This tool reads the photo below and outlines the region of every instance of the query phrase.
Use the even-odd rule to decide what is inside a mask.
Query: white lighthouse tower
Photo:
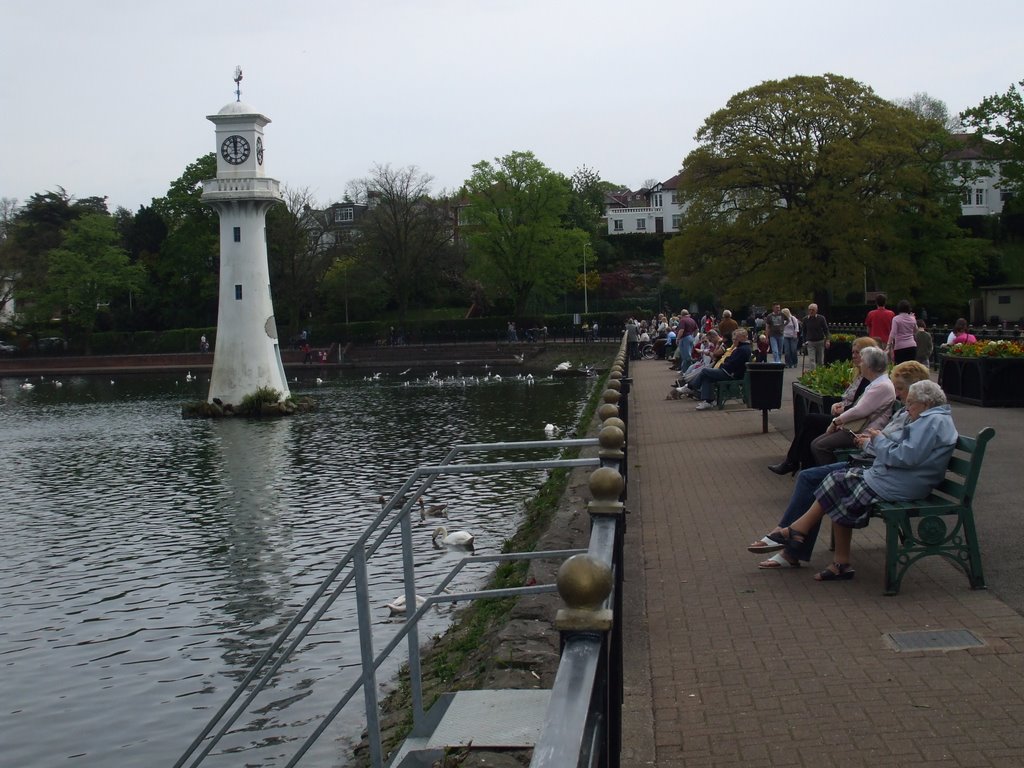
[[[284,401],[290,394],[282,362],[270,288],[265,223],[266,212],[282,199],[279,181],[265,176],[263,129],[271,120],[240,101],[241,68],[235,68],[236,100],[207,118],[216,125],[217,177],[203,182],[202,200],[218,212],[220,223],[220,258],[219,303],[215,353],[208,400],[238,405],[244,398],[263,386],[277,390]]]

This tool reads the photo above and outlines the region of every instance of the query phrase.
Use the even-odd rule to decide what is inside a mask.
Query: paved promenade
[[[884,529],[876,523],[854,535],[855,580],[820,584],[811,576],[830,562],[824,533],[810,567],[762,572],[745,546],[772,528],[788,501],[794,479],[771,474],[765,465],[782,459],[792,434],[790,383],[798,372],[787,371],[782,411],[772,413],[768,435],[761,432],[761,414],[732,401],[724,411],[695,411],[693,400],[664,400],[672,376],[663,361],[642,361],[632,364],[626,590],[626,689],[622,765],[673,768],[704,766],[847,766],[1023,766],[1024,758],[1024,592],[1020,571],[1024,569],[1020,480],[1024,472],[1024,409],[985,409],[952,403],[957,428],[966,435],[990,424],[998,431],[988,450],[975,506],[988,590],[970,591],[965,575],[935,557],[919,563],[905,576],[900,596],[883,597]],[[887,640],[887,632],[969,630],[985,643],[971,650],[897,652]]]

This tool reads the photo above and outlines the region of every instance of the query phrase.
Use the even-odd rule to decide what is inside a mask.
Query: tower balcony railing
[[[216,178],[203,181],[203,196],[235,195],[241,193],[249,193],[261,197],[280,197],[280,182],[275,179],[263,177],[242,177],[238,178]]]

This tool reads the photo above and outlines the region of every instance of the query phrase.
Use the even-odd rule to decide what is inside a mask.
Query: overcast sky
[[[775,0],[644,0],[398,0],[217,3],[195,0],[155,3],[136,0],[0,0],[0,196],[24,201],[32,194],[63,187],[74,197],[107,196],[111,211],[120,205],[133,210],[162,194],[187,165],[214,148],[214,126],[204,118],[234,99],[233,67],[243,67],[242,100],[273,120],[266,130],[266,172],[293,189],[307,188],[322,205],[341,199],[348,181],[368,175],[374,164],[414,165],[434,178],[434,192],[460,187],[476,162],[520,150],[533,151],[544,164],[567,175],[584,163],[610,181],[635,188],[648,178],[667,179],[677,172],[703,120],[736,93],[766,80],[831,72],[858,80],[890,100],[925,92],[958,112],[1022,79],[1021,42],[1024,38],[1024,2],[992,0],[977,5],[949,0]]]

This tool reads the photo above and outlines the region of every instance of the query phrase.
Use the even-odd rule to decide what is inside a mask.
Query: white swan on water
[[[406,612],[406,596],[403,594],[385,605],[390,611],[390,615],[404,615]],[[426,602],[426,598],[419,595],[415,595],[416,609],[420,608]]]
[[[470,532],[464,530],[456,531],[449,533],[444,526],[438,526],[435,530],[432,537],[432,543],[439,548],[438,540],[441,544],[452,547],[460,548],[473,549],[475,538]]]

